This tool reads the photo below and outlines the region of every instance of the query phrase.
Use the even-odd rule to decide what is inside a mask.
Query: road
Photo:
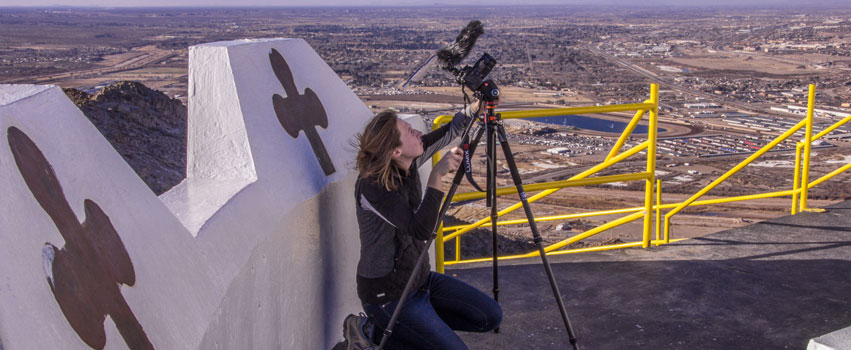
[[[17,78],[4,81],[2,83],[18,83],[23,82],[41,84],[54,82],[62,80],[86,78],[94,76],[133,70],[141,68],[161,62],[179,54],[173,50],[164,50],[151,47],[146,47],[144,51],[139,51],[139,55],[132,57],[113,66],[52,74],[35,77]]]
[[[436,55],[432,55],[421,65],[420,65],[400,87],[403,88],[407,87],[408,84],[413,81],[417,81],[421,79],[422,75],[426,73],[430,67],[430,65],[436,57]]]

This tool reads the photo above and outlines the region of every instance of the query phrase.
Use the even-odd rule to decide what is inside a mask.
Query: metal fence
[[[635,247],[648,247],[652,244],[658,245],[677,241],[671,238],[671,217],[687,207],[784,196],[792,196],[792,214],[806,210],[817,210],[807,208],[807,190],[851,168],[851,162],[813,181],[809,182],[811,143],[851,120],[851,114],[816,135],[812,136],[815,86],[810,84],[807,117],[697,192],[685,201],[678,203],[662,204],[661,181],[655,179],[656,165],[659,98],[657,84],[651,84],[649,98],[642,103],[613,105],[503,112],[502,119],[526,118],[583,114],[636,111],[633,117],[611,150],[602,162],[566,180],[524,185],[524,192],[541,191],[528,198],[529,203],[533,203],[564,188],[628,181],[645,181],[645,195],[644,206],[609,210],[536,217],[535,222],[555,221],[616,214],[627,214],[596,227],[549,245],[544,249],[547,255],[554,255]],[[797,144],[796,159],[793,188],[789,190],[707,200],[697,200],[702,196],[789,137],[802,128],[806,128],[805,139]],[[487,216],[471,224],[440,227],[437,233],[437,242],[455,242],[455,260],[445,261],[443,244],[436,244],[437,271],[443,272],[445,265],[474,262],[491,261],[492,257],[469,259],[461,259],[461,240],[464,234],[491,222],[491,217]],[[563,249],[569,245],[613,228],[643,218],[642,240],[633,242],[578,249]],[[642,151],[646,152],[646,172],[590,177]],[[648,132],[646,140],[626,150],[621,150],[633,131],[646,114],[648,118]],[[458,193],[452,198],[453,202],[473,200],[486,197],[484,192]],[[536,250],[529,253],[499,256],[500,260],[536,257],[540,253]],[[497,226],[528,224],[527,219],[497,221]],[[433,122],[433,130],[450,121],[453,116],[440,116]],[[499,218],[521,207],[520,201],[498,212]],[[517,194],[514,186],[497,189],[497,196]],[[655,211],[655,237],[652,237],[654,216]],[[664,228],[662,224],[663,210],[668,210],[664,217]],[[438,161],[441,154],[436,154],[433,160]]]

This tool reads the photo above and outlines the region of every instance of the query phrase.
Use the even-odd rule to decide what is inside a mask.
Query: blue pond
[[[620,133],[624,131],[628,123],[575,115],[566,115],[562,116],[555,116],[528,118],[528,120],[545,123],[567,126],[573,126],[579,129],[593,130],[603,132]],[[647,134],[649,128],[644,125],[638,125],[633,132],[633,134]],[[659,128],[657,131],[662,132],[666,129]]]

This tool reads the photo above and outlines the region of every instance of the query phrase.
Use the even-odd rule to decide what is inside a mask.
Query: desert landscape
[[[846,11],[809,9],[805,18],[794,9],[752,10],[702,10],[660,9],[603,11],[591,8],[518,6],[489,8],[480,15],[487,31],[463,64],[470,64],[486,51],[500,62],[490,76],[503,88],[499,111],[542,109],[641,102],[648,98],[651,82],[660,84],[659,146],[656,177],[661,180],[663,204],[686,199],[803,118],[808,84],[817,84],[815,133],[851,114],[851,22]],[[201,43],[248,38],[288,37],[305,39],[373,112],[388,109],[422,116],[428,125],[440,115],[450,115],[463,108],[463,94],[451,74],[438,68],[432,59],[437,49],[448,45],[468,19],[452,7],[402,8],[337,8],[205,9],[5,8],[0,14],[0,84],[56,84],[66,89],[93,119],[119,118],[121,105],[114,101],[102,108],[93,105],[96,96],[147,96],[154,93],[183,105],[187,99],[188,47]],[[504,120],[512,149],[525,184],[563,180],[604,160],[621,131],[578,127],[542,120]],[[698,236],[788,214],[792,203],[789,197],[689,208],[673,219],[675,238]],[[645,197],[643,180],[561,190],[533,205],[535,216],[542,216],[642,206]],[[802,131],[703,197],[716,198],[792,189],[795,142],[804,137]],[[810,179],[814,179],[848,163],[851,158],[851,127],[842,125],[814,148]],[[556,241],[611,220],[615,215],[541,223],[546,240]],[[810,190],[810,207],[819,207],[851,198],[847,174],[843,174]],[[640,235],[640,220],[580,242],[577,246],[637,240]],[[489,214],[481,200],[453,209],[454,220],[471,221]],[[608,175],[645,171],[644,155],[639,154],[600,173]],[[153,91],[132,95],[102,91],[123,81],[138,82]],[[627,123],[632,116],[629,112],[581,116],[606,123]],[[158,155],[167,169],[156,173],[183,173],[180,157]],[[528,227],[518,226],[501,230],[517,242],[528,241]],[[185,119],[185,109],[173,106],[161,118]],[[478,180],[484,178],[484,155],[478,153],[474,171]],[[642,142],[647,134],[633,134],[624,149]],[[516,195],[498,199],[499,209],[515,203]],[[498,174],[500,187],[511,184],[505,172]],[[127,148],[119,143],[128,138],[111,139],[118,150]],[[136,168],[143,178],[156,172]],[[158,183],[157,192],[167,190],[168,184]],[[523,217],[519,210],[507,218]],[[465,182],[462,191],[472,190]]]

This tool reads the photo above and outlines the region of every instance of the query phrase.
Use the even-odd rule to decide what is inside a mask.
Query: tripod
[[[484,94],[485,112],[481,118],[477,114],[466,126],[462,138],[462,144],[464,155],[462,161],[469,169],[472,156],[483,134],[486,134],[486,152],[488,163],[486,190],[487,205],[491,208],[491,219],[493,238],[493,277],[494,285],[493,289],[494,299],[498,301],[499,288],[498,283],[497,233],[496,178],[496,141],[498,140],[501,147],[513,181],[516,187],[532,232],[534,242],[538,249],[549,281],[571,344],[575,350],[579,349],[563,301],[542,243],[542,239],[538,231],[531,208],[527,200],[521,179],[512,153],[510,149],[500,115],[494,111],[498,94],[498,89],[496,94]],[[441,206],[435,227],[421,254],[413,271],[419,271],[428,255],[428,249],[435,237],[438,228],[465,173],[459,169],[454,176],[452,184]],[[408,280],[377,349],[381,350],[390,336],[402,308],[413,286],[413,274]],[[481,125],[477,130],[474,137],[470,140],[470,131],[478,119]]]

